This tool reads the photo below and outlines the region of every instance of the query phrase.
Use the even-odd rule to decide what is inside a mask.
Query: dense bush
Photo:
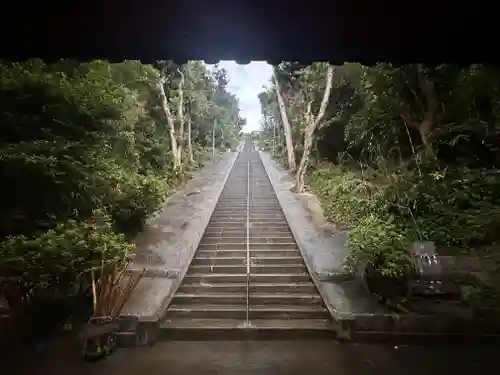
[[[160,208],[167,195],[184,183],[191,172],[204,163],[207,136],[217,123],[215,147],[226,147],[229,135],[235,143],[244,120],[239,117],[238,102],[226,89],[227,81],[224,71],[219,69],[214,76],[202,63],[192,62],[166,70],[132,61],[115,64],[97,60],[86,63],[64,60],[47,65],[40,59],[0,66],[0,176],[2,180],[0,207],[0,293],[7,294],[12,307],[26,308],[32,301],[55,300],[84,291],[89,269],[100,263],[103,258],[107,261],[122,261],[132,247],[128,241],[143,228],[147,219]],[[159,97],[160,76],[166,77],[163,86],[175,117],[179,102],[177,75],[181,70],[188,79],[184,88],[184,121],[189,122],[189,141],[185,133],[176,136],[184,146],[183,164],[175,165],[168,122]],[[182,119],[174,118],[176,126]]]
[[[420,239],[431,239],[440,244],[455,245],[467,248],[479,245],[488,245],[499,241],[500,207],[498,195],[500,190],[500,181],[497,171],[452,170],[429,172],[421,176],[418,172],[399,167],[392,170],[366,169],[361,172],[340,166],[331,166],[312,171],[310,187],[322,201],[326,216],[332,221],[353,229],[349,234],[348,246],[352,250],[349,265],[364,264],[367,260],[363,254],[382,251],[382,246],[372,248],[376,239],[369,239],[369,234],[388,232],[385,236],[400,238],[402,246],[407,248],[409,242]],[[377,263],[384,273],[397,273],[396,269],[405,270],[401,262],[395,263],[388,261],[384,264],[377,255]],[[390,258],[400,253],[401,246],[393,245],[392,249],[384,247],[383,253]],[[380,221],[379,232],[374,231],[374,224]],[[393,223],[389,231],[384,223]],[[404,263],[404,257],[398,258]]]
[[[78,292],[82,282],[90,269],[97,266],[104,260],[108,262],[121,261],[127,258],[133,246],[125,241],[123,234],[114,233],[108,220],[96,220],[78,221],[72,220],[56,225],[56,227],[38,235],[28,237],[23,235],[9,236],[0,244],[0,282],[12,308],[22,307],[35,299],[52,300]]]
[[[347,267],[373,266],[384,275],[401,276],[411,265],[406,253],[410,243],[418,239],[435,241],[439,245],[446,245],[467,249],[481,245],[491,245],[500,242],[500,113],[499,70],[477,65],[458,67],[448,65],[430,66],[411,64],[400,66],[386,64],[364,67],[357,64],[347,64],[335,68],[332,91],[326,117],[314,135],[314,144],[310,160],[309,188],[321,199],[326,216],[332,221],[350,229],[347,246],[350,250]],[[315,68],[283,63],[276,67],[293,132],[295,151],[301,153],[304,138],[303,125],[306,114],[318,108],[324,91],[324,73],[318,74],[318,64]],[[283,144],[284,134],[282,116],[278,108],[276,97],[277,86],[272,82],[271,87],[259,95],[264,119],[260,141],[269,150],[275,133],[278,144]],[[283,153],[276,153],[278,158],[283,158]]]

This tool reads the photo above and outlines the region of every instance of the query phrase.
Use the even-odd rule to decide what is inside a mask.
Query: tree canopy
[[[143,226],[147,217],[159,209],[169,192],[184,182],[191,171],[201,166],[209,148],[226,149],[236,146],[245,119],[240,116],[238,100],[227,89],[227,72],[216,67],[213,72],[203,62],[192,61],[180,66],[168,61],[158,62],[155,66],[129,60],[114,64],[99,60],[82,63],[70,59],[48,64],[35,59],[26,62],[0,64],[0,174],[2,178],[0,212],[0,289],[7,297],[12,308],[22,308],[39,297],[45,300],[65,296],[87,277],[87,271],[103,259],[124,259],[132,248],[130,240]]]
[[[333,67],[321,62],[303,66],[293,62],[284,62],[274,67],[276,76],[259,96],[263,118],[261,136],[263,145],[281,159],[288,160],[285,144],[286,118],[290,124],[293,141],[293,152],[298,160],[309,161],[303,166],[307,170],[301,183],[320,197],[328,218],[339,227],[350,229],[347,243],[350,253],[347,266],[354,268],[371,264],[385,275],[400,276],[411,267],[407,254],[408,245],[415,240],[433,240],[439,245],[459,247],[456,251],[497,244],[500,239],[500,152],[499,71],[482,65],[458,67],[448,65],[430,66],[421,64],[395,65],[383,63],[368,67],[353,62]],[[321,102],[327,96],[328,103],[324,115],[316,127],[309,124],[320,111]],[[283,98],[285,111],[280,111],[278,95]],[[296,188],[301,191],[299,166]],[[325,95],[330,79],[331,92]]]

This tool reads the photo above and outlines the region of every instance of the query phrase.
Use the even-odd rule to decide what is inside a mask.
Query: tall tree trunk
[[[308,104],[306,115],[306,121],[307,125],[304,136],[304,146],[300,164],[297,172],[295,190],[297,193],[301,193],[304,188],[304,180],[307,170],[309,158],[314,140],[314,134],[319,124],[322,120],[325,114],[328,104],[332,87],[333,73],[333,68],[330,64],[327,69],[325,90],[318,114],[315,118],[311,111],[311,103]]]
[[[313,132],[311,127],[307,126],[304,136],[304,148],[301,159],[299,167],[296,176],[295,192],[300,193],[304,190],[304,185],[305,175],[307,171],[308,162],[309,162],[310,151],[312,147],[313,141]]]
[[[285,134],[286,147],[287,151],[288,163],[288,168],[292,171],[296,171],[296,162],[295,158],[293,140],[291,127],[288,118],[285,105],[283,99],[278,81],[275,67],[273,67],[273,75],[275,83],[276,91],[279,107],[281,117]]]
[[[276,141],[277,134],[276,123],[277,122],[273,121],[273,150],[272,154],[274,158],[276,155],[276,147],[277,143]]]
[[[179,166],[177,136],[176,138],[175,124],[165,92],[164,86],[165,82],[165,77],[162,76],[159,81],[158,88],[163,110],[166,118],[169,129],[169,132],[171,144],[171,150],[174,161],[174,168],[180,167]]]
[[[182,157],[184,144],[185,140],[184,129],[184,95],[183,91],[184,79],[184,75],[180,69],[178,69],[178,73],[181,75],[181,79],[179,83],[178,92],[178,105],[177,114],[179,127],[178,130],[178,146],[177,150],[178,154],[178,160],[179,166],[182,166]]]
[[[435,158],[435,155],[429,137],[432,130],[435,125],[437,111],[439,104],[434,88],[433,83],[429,81],[425,75],[422,64],[417,64],[417,71],[419,84],[426,101],[427,109],[424,118],[421,122],[414,125],[419,132],[426,156],[431,158]]]
[[[192,165],[194,162],[194,160],[192,148],[192,123],[190,118],[188,118],[187,121],[187,127],[188,125],[187,133],[188,141],[187,139],[188,144],[188,148],[189,160]]]

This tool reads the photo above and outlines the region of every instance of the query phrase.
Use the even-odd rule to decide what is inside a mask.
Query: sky
[[[238,97],[240,106],[241,116],[247,118],[247,124],[243,129],[244,133],[260,129],[261,114],[260,103],[258,99],[258,94],[263,90],[263,86],[267,86],[272,75],[272,69],[270,65],[265,62],[252,62],[246,65],[239,65],[233,61],[221,61],[218,67],[226,69],[228,73],[229,83],[227,89]]]

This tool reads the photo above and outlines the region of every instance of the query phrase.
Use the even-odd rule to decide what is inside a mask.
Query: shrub
[[[87,271],[100,264],[103,259],[108,262],[123,261],[134,246],[125,241],[124,236],[113,232],[109,221],[101,219],[99,220],[78,221],[72,220],[58,224],[55,228],[34,236],[29,237],[21,235],[7,237],[0,245],[0,283],[4,291],[13,305],[24,305],[35,299],[51,300],[74,293]]]
[[[360,267],[373,266],[379,271],[382,276],[397,277],[404,276],[410,270],[411,264],[407,250],[410,244],[404,232],[394,223],[383,220],[372,214],[362,220],[348,235],[347,245],[350,250],[347,260],[346,266],[352,270],[356,269]]]

